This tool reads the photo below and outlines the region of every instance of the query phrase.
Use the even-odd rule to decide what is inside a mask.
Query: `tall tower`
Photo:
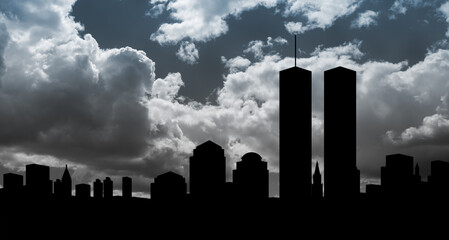
[[[346,68],[338,67],[324,72],[324,174],[324,181],[325,197],[337,200],[357,198],[360,192],[360,173],[356,166],[356,72]]]
[[[61,180],[61,195],[64,197],[71,197],[72,195],[72,180],[66,164],[66,167]]]
[[[93,184],[93,194],[94,198],[100,199],[103,198],[103,184],[100,179],[96,179],[94,183]]]
[[[122,177],[122,196],[125,198],[131,198],[132,196],[132,178],[125,176],[126,177]]]
[[[193,152],[193,156],[190,157],[190,192],[192,197],[198,199],[219,198],[223,191],[226,180],[226,159],[224,153],[224,149],[212,141],[208,141],[196,147]]]
[[[311,93],[312,75],[311,71],[296,67],[296,36],[295,38],[295,66],[284,70],[280,71],[279,76],[280,80],[279,84],[280,104],[279,112],[280,118],[279,148],[280,154],[279,158],[280,184],[279,194],[281,198],[289,201],[306,200],[311,198],[311,170],[312,136],[312,112]]]
[[[108,177],[107,176],[103,183],[103,195],[105,199],[109,199],[113,197],[113,181]]]

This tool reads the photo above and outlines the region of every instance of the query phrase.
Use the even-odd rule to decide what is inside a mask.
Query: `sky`
[[[429,173],[431,160],[449,160],[449,1],[423,0],[332,0],[231,0],[225,1],[187,0],[1,0],[0,5],[0,174],[11,172],[24,174],[25,164],[36,163],[52,166],[52,179],[60,178],[66,163],[70,169],[74,183],[91,183],[97,178],[113,177],[115,187],[119,192],[122,175],[133,177],[134,196],[149,197],[149,185],[155,176],[172,170],[188,178],[188,160],[196,146],[210,139],[225,148],[228,180],[232,180],[232,169],[246,152],[258,152],[268,164],[270,172],[270,196],[278,196],[279,136],[279,71],[294,66],[293,35],[297,35],[297,65],[312,72],[312,91],[313,167],[317,161],[323,170],[323,71],[339,66],[357,71],[357,165],[361,172],[361,188],[370,183],[379,183],[380,169],[385,163],[385,155],[399,153],[411,155],[419,165],[424,181]]]

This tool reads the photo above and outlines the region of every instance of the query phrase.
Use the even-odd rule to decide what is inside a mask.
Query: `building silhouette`
[[[233,172],[233,182],[236,189],[237,193],[240,198],[246,199],[257,200],[255,199],[263,200],[268,199],[269,189],[268,190],[269,182],[269,174],[267,166],[267,162],[262,161],[262,157],[258,154],[253,152],[244,154],[241,161],[236,163],[237,167]]]
[[[311,193],[311,175],[312,168],[311,164],[312,142],[312,109],[311,94],[312,72],[295,66],[291,68],[283,70],[279,72],[279,95],[280,100],[279,113],[279,169],[280,173],[279,178],[280,183],[279,194],[282,199],[296,201],[301,199],[304,200],[310,199]]]
[[[449,198],[449,162],[442,161],[440,160],[436,160],[431,162],[431,174],[428,178],[428,182],[430,186],[430,190],[433,198],[442,198],[446,199]]]
[[[103,195],[105,199],[109,199],[113,197],[113,181],[108,177],[107,176],[103,183]]]
[[[54,196],[58,197],[62,197],[62,184],[61,179],[56,179],[54,183],[53,192]]]
[[[18,174],[11,173],[7,173],[3,175],[3,194],[6,194],[12,197],[17,197],[23,190],[23,176]]]
[[[122,197],[127,198],[131,198],[132,196],[132,178],[125,176],[126,177],[122,177]]]
[[[315,200],[319,200],[322,199],[323,195],[323,187],[319,165],[318,160],[316,163],[315,170],[313,176],[312,194],[312,198]]]
[[[398,197],[409,197],[412,193],[413,188],[414,184],[414,176],[413,157],[401,154],[386,155],[386,166],[381,168],[381,185],[383,189],[385,196],[397,198]]]
[[[171,171],[170,171],[156,177],[151,185],[151,198],[155,200],[185,200],[187,189],[187,185],[184,177]]]
[[[210,140],[196,147],[193,152],[193,156],[190,157],[190,193],[192,197],[197,199],[212,198],[218,199],[222,193],[226,180],[226,160],[223,148]]]
[[[86,199],[84,198],[90,198],[90,196],[91,186],[88,184],[77,184],[75,187],[75,196],[78,198]]]
[[[67,165],[66,166],[63,175],[61,179],[61,193],[63,197],[71,197],[72,195],[72,181]]]
[[[325,197],[336,200],[349,199],[354,199],[358,197],[360,192],[360,173],[356,165],[356,72],[346,68],[338,67],[324,72],[324,191]]]
[[[99,199],[103,198],[103,184],[100,179],[96,179],[94,183],[93,184],[93,194],[94,198]]]
[[[53,191],[53,184],[50,178],[50,168],[47,166],[35,164],[26,165],[26,190],[28,195],[35,197],[50,197]]]

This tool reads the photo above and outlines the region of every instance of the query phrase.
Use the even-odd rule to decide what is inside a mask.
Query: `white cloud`
[[[396,0],[391,7],[390,10],[393,13],[389,16],[393,19],[396,18],[398,14],[402,14],[402,15],[406,14],[407,10],[412,7],[418,7],[426,3],[422,0]]]
[[[185,41],[183,42],[182,42],[179,49],[176,54],[178,58],[179,59],[189,64],[196,64],[199,58],[199,53],[194,43]]]
[[[241,71],[245,71],[251,64],[250,60],[247,59],[240,56],[235,57],[228,60],[223,56],[221,57],[222,63],[224,63],[226,68],[228,69],[230,73],[235,73]]]
[[[379,13],[369,10],[359,14],[359,17],[351,23],[351,27],[354,28],[360,28],[372,26],[377,24],[376,18],[377,18]]]
[[[287,5],[284,14],[296,16],[301,15],[307,18],[307,24],[292,23],[286,25],[287,30],[289,25],[291,31],[296,30],[298,34],[303,32],[307,30],[318,28],[324,29],[332,25],[335,20],[342,17],[352,14],[356,10],[360,3],[360,1],[354,0],[336,0],[332,1],[322,0],[287,0]]]
[[[288,43],[287,40],[284,39],[280,37],[275,38],[274,40],[270,37],[268,37],[266,43],[260,40],[256,40],[249,42],[248,47],[248,48],[244,50],[244,53],[249,53],[253,54],[255,59],[260,60],[264,57],[265,53],[264,50],[269,49],[271,50],[275,45],[284,45]]]
[[[440,8],[438,10],[443,14],[446,19],[446,22],[449,23],[449,2],[445,2],[447,3],[442,4]],[[446,33],[446,36],[449,37],[449,29]]]
[[[303,26],[302,22],[288,22],[284,24],[284,25],[287,31],[291,34],[295,35],[300,34],[310,29],[309,28],[304,26]]]
[[[259,6],[270,8],[276,6],[277,0],[234,0],[214,2],[207,0],[175,0],[169,2],[166,8],[170,13],[171,18],[176,21],[173,23],[163,23],[156,32],[151,35],[151,40],[156,41],[161,44],[175,44],[185,39],[195,42],[204,42],[225,34],[228,30],[228,26],[225,19],[230,16],[237,16],[241,13],[252,9]]]
[[[179,90],[181,86],[185,86],[181,78],[181,74],[177,73],[170,73],[163,79],[159,78],[154,81],[153,86],[151,91],[151,95],[156,98],[159,98],[170,101],[174,99],[178,93]]]

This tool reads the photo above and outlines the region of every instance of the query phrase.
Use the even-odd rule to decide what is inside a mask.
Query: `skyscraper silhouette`
[[[381,168],[381,184],[385,195],[389,197],[406,197],[410,196],[412,190],[414,185],[414,178],[413,157],[401,154],[386,155],[386,166]]]
[[[226,180],[226,159],[224,153],[224,149],[212,141],[208,141],[198,146],[193,152],[193,156],[190,157],[190,193],[192,197],[198,199],[219,198],[223,190]]]
[[[10,196],[17,196],[23,189],[23,176],[18,174],[11,173],[7,173],[3,175],[3,186],[4,194],[6,194]]]
[[[130,177],[124,176],[126,177],[122,177],[122,197],[127,198],[131,198],[132,196],[132,179]]]
[[[27,193],[35,197],[50,197],[52,193],[53,189],[53,184],[50,178],[50,168],[47,166],[35,164],[26,165],[26,183]]]
[[[312,82],[311,78],[312,72],[295,66],[291,68],[280,71],[279,76],[280,111],[279,142],[279,157],[280,183],[279,192],[281,199],[296,201],[301,199],[304,200],[310,199],[311,193],[311,173],[312,169],[311,165],[312,137],[312,119],[311,86]]]
[[[360,192],[360,173],[356,166],[356,72],[352,70],[340,67],[324,71],[324,189],[325,197],[337,200],[357,198]]]
[[[315,170],[313,176],[312,195],[312,196],[314,200],[318,200],[322,198],[323,196],[323,187],[319,165],[318,160],[316,163]]]
[[[448,199],[449,197],[449,162],[447,162],[439,160],[436,160],[431,162],[431,174],[428,178],[428,181],[431,189],[430,189],[432,194],[434,198],[439,198]]]
[[[54,190],[54,196],[58,197],[62,197],[62,184],[61,179],[56,179],[54,183],[54,187],[53,192]]]
[[[103,184],[100,179],[96,179],[94,183],[93,184],[93,194],[94,198],[99,199],[103,198]]]
[[[108,177],[105,178],[103,185],[103,195],[105,199],[109,199],[113,197],[113,181]]]
[[[269,174],[267,166],[267,162],[263,161],[262,162],[262,158],[259,154],[252,152],[246,154],[242,157],[242,161],[237,162],[237,168],[233,172],[233,181],[235,188],[236,186],[238,196],[246,199],[257,200],[255,199],[261,200],[268,199]]]
[[[180,175],[170,171],[160,175],[156,177],[151,185],[151,198],[157,200],[184,200],[186,195],[187,189],[187,185],[184,177]]]
[[[67,165],[66,165],[61,181],[61,186],[62,196],[65,197],[71,197],[72,195],[72,180],[69,172],[68,169]]]

